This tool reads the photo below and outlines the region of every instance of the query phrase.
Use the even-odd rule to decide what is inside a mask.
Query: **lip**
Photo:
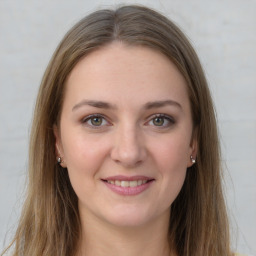
[[[125,176],[120,175],[116,176],[113,176],[102,179],[102,180],[107,187],[112,191],[120,195],[127,196],[134,196],[140,194],[146,190],[152,185],[155,180],[154,178],[146,176]],[[137,180],[146,180],[147,182],[143,184],[139,185],[135,187],[126,187],[118,186],[114,184],[109,183],[106,181],[135,181]]]
[[[111,181],[116,180],[123,181],[121,180],[126,181],[142,180],[154,180],[154,178],[153,177],[143,176],[135,175],[137,176],[132,176],[128,177],[130,176],[116,175],[118,176],[113,176],[104,178],[101,180],[107,180]]]

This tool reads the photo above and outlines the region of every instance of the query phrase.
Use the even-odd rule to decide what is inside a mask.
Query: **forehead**
[[[188,99],[187,92],[187,86],[185,80],[175,65],[164,55],[159,52],[143,46],[128,46],[119,42],[116,42],[92,52],[81,60],[78,63],[71,72],[66,83],[66,90],[64,102],[70,100],[74,103],[85,98],[91,100],[96,100],[109,101],[116,104],[120,103],[140,103],[148,101],[174,99],[187,103]]]

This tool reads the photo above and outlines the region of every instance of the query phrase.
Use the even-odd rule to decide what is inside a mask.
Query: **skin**
[[[192,138],[193,128],[189,99],[185,80],[176,67],[169,59],[160,53],[146,47],[134,46],[129,46],[116,42],[91,53],[80,61],[73,69],[66,82],[66,88],[59,128],[54,126],[57,152],[63,158],[62,166],[67,168],[72,185],[78,197],[80,214],[82,226],[82,235],[80,243],[80,255],[170,255],[170,250],[167,238],[170,213],[170,206],[177,196],[183,184],[187,170],[192,164],[190,156],[196,157],[196,141]],[[121,195],[112,191],[103,180],[114,175],[122,175],[129,177],[136,175],[143,175],[153,179],[148,188],[137,195]],[[93,120],[90,115],[101,114]]]

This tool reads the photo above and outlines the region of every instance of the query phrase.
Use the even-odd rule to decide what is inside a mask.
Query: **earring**
[[[190,158],[192,163],[195,164],[196,162],[196,161],[191,154]]]
[[[57,157],[57,163],[60,164],[62,163],[62,161],[61,157]]]

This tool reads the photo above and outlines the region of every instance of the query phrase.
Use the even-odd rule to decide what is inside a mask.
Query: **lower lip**
[[[143,192],[149,188],[152,184],[154,180],[153,180],[144,184],[134,187],[125,187],[117,186],[113,184],[107,183],[109,182],[104,182],[108,188],[109,188],[114,192],[120,195],[130,196],[137,195]]]

